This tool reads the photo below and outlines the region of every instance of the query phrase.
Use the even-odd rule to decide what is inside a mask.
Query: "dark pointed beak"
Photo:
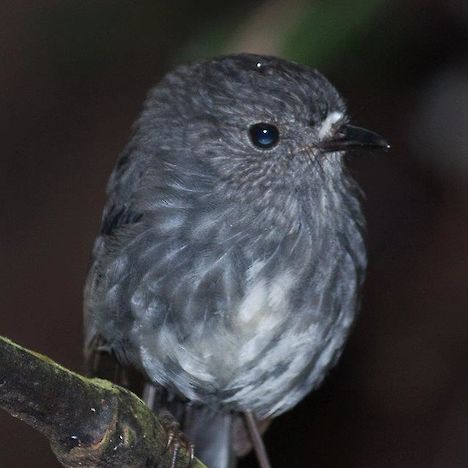
[[[372,131],[352,125],[347,124],[342,126],[332,138],[323,142],[320,146],[321,150],[326,153],[351,150],[356,149],[379,149],[390,150],[390,145],[386,140],[378,134]]]

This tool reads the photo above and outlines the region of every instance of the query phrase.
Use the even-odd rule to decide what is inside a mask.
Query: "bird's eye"
[[[250,138],[253,144],[258,147],[262,149],[268,149],[273,147],[278,144],[280,137],[278,128],[276,126],[266,123],[258,123],[253,125],[249,128],[249,132]]]

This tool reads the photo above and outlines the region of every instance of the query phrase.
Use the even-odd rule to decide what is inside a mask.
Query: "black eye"
[[[279,141],[279,137],[280,137],[278,128],[276,126],[266,123],[258,123],[253,125],[249,128],[249,132],[252,143],[256,146],[263,149],[267,149],[271,148],[276,145]]]

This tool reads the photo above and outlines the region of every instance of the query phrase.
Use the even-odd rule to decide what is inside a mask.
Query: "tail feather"
[[[184,433],[195,446],[195,456],[198,458],[210,468],[235,468],[237,458],[234,453],[232,446],[232,422],[233,416],[228,413],[222,413],[213,411],[207,408],[199,407],[192,407],[187,418],[185,418],[182,428]]]

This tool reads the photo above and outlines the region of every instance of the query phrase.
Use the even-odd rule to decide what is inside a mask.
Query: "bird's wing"
[[[89,307],[92,284],[96,282],[100,274],[99,267],[100,260],[99,255],[94,252],[94,261],[90,269],[85,290],[84,313],[85,334],[84,363],[85,370],[88,375],[105,379],[127,387],[140,394],[143,383],[143,378],[137,371],[123,366],[109,345],[97,331],[89,317]],[[96,245],[110,243],[117,231],[131,226],[140,221],[143,214],[133,209],[129,203],[119,203],[114,200],[108,203],[104,212],[99,236],[96,241]]]

